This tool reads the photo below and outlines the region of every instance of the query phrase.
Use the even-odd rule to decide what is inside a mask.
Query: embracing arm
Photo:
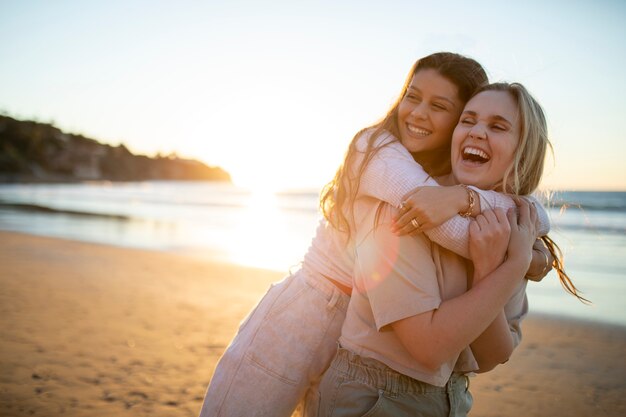
[[[452,201],[450,196],[455,195],[457,203],[454,207],[447,203],[454,210],[460,206],[462,211],[466,211],[468,204],[467,189],[457,186],[449,187],[423,187],[414,191],[409,197],[412,208],[398,221],[406,225],[408,217],[435,210],[440,210],[438,205],[430,206],[441,201]],[[442,223],[424,231],[431,240],[464,257],[469,259],[469,238],[468,229],[472,218],[457,215]],[[486,191],[470,186],[470,188],[475,191],[479,198],[475,199],[475,207],[473,214],[484,210],[499,208],[505,211],[516,208],[515,202],[511,196],[493,191]],[[531,196],[523,197],[536,207],[538,221],[536,238],[548,234],[550,227],[550,223],[548,215],[545,209],[538,200]],[[546,263],[543,254],[538,252],[531,265],[533,276],[542,277],[548,272],[549,268],[541,275],[542,268]],[[455,240],[450,241],[451,235]],[[421,220],[422,214],[417,219]]]
[[[437,369],[450,358],[458,354],[467,346],[479,338],[502,313],[503,308],[518,284],[527,266],[524,262],[510,258],[495,271],[467,292],[457,297],[442,302],[437,309],[403,319],[393,323],[392,327],[407,350],[418,362],[431,369]],[[432,341],[424,344],[424,340]]]
[[[507,254],[508,258],[496,269],[486,274],[480,267],[476,269],[472,286],[466,293],[441,303],[438,309],[404,319],[392,324],[393,328],[405,347],[413,357],[425,366],[435,369],[466,346],[470,344],[482,371],[490,369],[496,365],[507,360],[516,342],[511,335],[504,311],[505,306],[518,288],[530,261],[531,256],[530,249],[534,240],[534,220],[535,213],[523,202],[520,208],[520,218],[519,223],[512,212],[508,214],[511,231]],[[419,343],[417,335],[423,340],[431,340],[433,343]]]
[[[367,196],[376,198],[397,208],[399,208],[406,195],[419,186],[438,186],[437,182],[431,177],[426,172],[413,158],[406,148],[391,134],[385,133],[378,139],[374,146],[379,148],[367,164],[360,179],[358,192],[359,196]],[[365,142],[369,136],[367,131],[359,140],[357,148],[361,150],[365,149]],[[362,161],[358,160],[354,165],[358,166]]]
[[[441,262],[432,257],[432,250],[437,248],[422,234],[415,236],[398,236],[391,231],[384,219],[389,219],[388,212],[384,210],[379,218],[384,220],[364,237],[357,232],[355,280],[367,293],[378,330],[390,325],[408,352],[417,361],[429,369],[436,369],[446,362],[454,361],[458,354],[480,336],[498,316],[516,288],[530,262],[530,250],[509,257],[505,262],[466,292],[464,283],[461,291],[454,291],[458,296],[443,300],[440,291],[440,278],[452,285],[459,279],[466,280],[465,267],[453,264],[446,266],[446,277],[440,277],[435,262]],[[534,234],[534,229],[525,235]],[[528,237],[530,249],[532,239]],[[460,272],[460,277],[452,278]]]
[[[471,349],[480,368],[475,372],[486,372],[507,361],[515,348],[519,344],[521,337],[520,323],[528,311],[528,304],[526,294],[526,280],[520,280],[516,290],[503,309],[496,318],[478,338],[472,342]],[[507,249],[510,256],[516,256],[511,251],[509,243],[511,239],[511,230],[515,228],[501,209],[495,209],[478,215],[470,226],[470,252],[473,263],[471,266],[472,276],[470,287],[481,281],[497,268],[506,257]],[[536,211],[529,206],[530,221],[535,222]],[[529,253],[531,247],[517,247],[517,250],[522,249],[524,253]]]
[[[479,366],[477,373],[483,373],[491,370],[500,364],[504,363],[508,360],[514,349],[513,340],[510,333],[507,321],[503,309],[496,318],[478,338],[472,342],[470,346],[473,354]]]
[[[470,253],[473,264],[467,268],[472,271],[472,278],[469,284],[470,288],[493,272],[504,261],[510,237],[510,226],[505,214],[500,208],[477,215],[476,220],[472,221],[469,228],[470,242]],[[508,360],[514,349],[513,337],[510,333],[506,315],[503,308],[496,318],[471,344],[471,349],[479,367],[478,372],[485,372]]]
[[[502,310],[497,317],[481,335],[470,344],[474,356],[479,366],[477,373],[481,373],[486,372],[507,361],[521,340],[521,322],[528,312],[528,304],[525,290],[527,284],[527,280],[521,280],[513,295]]]
[[[376,146],[380,147],[368,163],[361,177],[359,188],[359,196],[369,196],[388,203],[397,208],[417,187],[426,186],[438,186],[437,182],[425,172],[401,143],[391,135],[387,133],[377,140]],[[470,219],[456,215],[440,225],[424,232],[429,238],[438,244],[466,258],[469,258],[469,248],[468,229]],[[505,209],[516,207],[511,197],[492,191],[476,190],[480,198],[476,205],[486,208],[494,208],[499,207]],[[449,189],[449,193],[454,193],[449,199],[441,202],[447,206],[451,206],[448,202],[454,199],[459,207],[466,207],[467,203],[466,192],[458,187],[441,187]],[[545,210],[537,201],[537,206],[540,223],[539,232],[542,236],[549,231],[549,220]],[[360,139],[359,148],[363,150],[368,136],[366,132]],[[450,213],[458,213],[457,210]]]

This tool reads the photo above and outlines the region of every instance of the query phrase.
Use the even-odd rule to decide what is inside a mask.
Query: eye
[[[405,96],[405,98],[411,101],[420,101],[421,99],[419,96],[414,93],[407,93]]]
[[[444,105],[439,103],[433,103],[432,106],[434,109],[442,111],[446,111],[447,109],[448,108]]]
[[[506,131],[508,130],[507,126],[500,124],[496,124],[492,126],[492,130],[493,129],[497,131]]]
[[[475,124],[475,122],[474,118],[468,117],[464,117],[460,119],[459,123],[463,125],[471,126]]]

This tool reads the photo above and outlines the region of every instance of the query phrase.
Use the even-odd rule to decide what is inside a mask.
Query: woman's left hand
[[[502,209],[498,208],[494,210],[487,210],[478,216],[470,223],[469,230],[469,244],[470,256],[474,265],[474,283],[485,277],[496,269],[504,261],[510,237],[511,230],[509,222],[505,213]]]
[[[511,228],[511,235],[507,251],[507,255],[509,260],[516,258],[523,267],[524,272],[528,271],[532,258],[532,248],[536,238],[537,213],[536,208],[533,204],[529,204],[525,199],[517,197],[513,197],[519,211],[519,216],[512,210],[508,210],[507,215]]]
[[[398,214],[394,219],[394,224],[393,231],[398,235],[415,234],[420,233],[431,228],[438,226],[456,215],[467,206],[467,191],[461,187],[455,186],[426,186],[416,188],[411,194],[407,195],[402,205]]]

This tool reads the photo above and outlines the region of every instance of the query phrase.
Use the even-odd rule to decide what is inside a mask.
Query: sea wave
[[[134,221],[147,220],[142,213],[131,211],[131,215],[102,211],[102,206],[98,206],[98,211],[87,208],[78,210],[50,205],[4,201],[0,200],[0,210],[10,210],[20,212],[25,214],[32,213],[86,217],[123,221]],[[553,216],[553,230],[558,230],[626,235],[626,216],[619,216],[623,221],[614,222],[614,219],[598,218],[590,219],[570,211],[567,218],[557,215]],[[173,212],[177,208],[185,208],[198,209],[197,213],[211,213],[212,209],[218,210],[223,209],[244,209],[249,207],[243,202],[238,204],[214,202],[198,202],[186,203],[173,201],[166,204],[172,207]],[[307,215],[312,215],[319,210],[316,206],[310,206],[283,204],[278,204],[275,208],[280,211],[287,212],[300,212]],[[158,200],[152,201],[143,199],[142,203],[165,205],[165,201]],[[173,218],[179,217],[172,212]],[[96,207],[93,203],[90,207]]]
[[[539,197],[547,207],[554,208],[561,210],[572,209],[577,209],[591,211],[611,211],[626,212],[626,192],[610,192],[586,191],[584,192],[551,192]]]
[[[89,217],[103,218],[122,221],[137,220],[137,219],[130,216],[110,213],[101,213],[97,212],[60,209],[52,207],[35,204],[21,203],[9,203],[0,201],[0,209],[11,209],[21,211],[42,213],[49,214],[54,214],[78,216]]]
[[[622,235],[626,234],[626,227],[622,226],[618,226],[606,224],[590,223],[586,224],[562,223],[558,223],[551,228],[554,230],[558,230],[575,231],[592,233],[605,234],[615,234]]]

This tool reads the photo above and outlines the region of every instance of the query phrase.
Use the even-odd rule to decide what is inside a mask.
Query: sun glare
[[[280,218],[280,211],[275,193],[267,187],[259,185],[259,188],[252,189],[248,203],[242,214],[241,220],[236,227],[227,245],[228,256],[233,263],[255,266],[260,266],[272,269],[285,268],[279,264],[282,258],[281,249],[284,240],[284,224]]]

